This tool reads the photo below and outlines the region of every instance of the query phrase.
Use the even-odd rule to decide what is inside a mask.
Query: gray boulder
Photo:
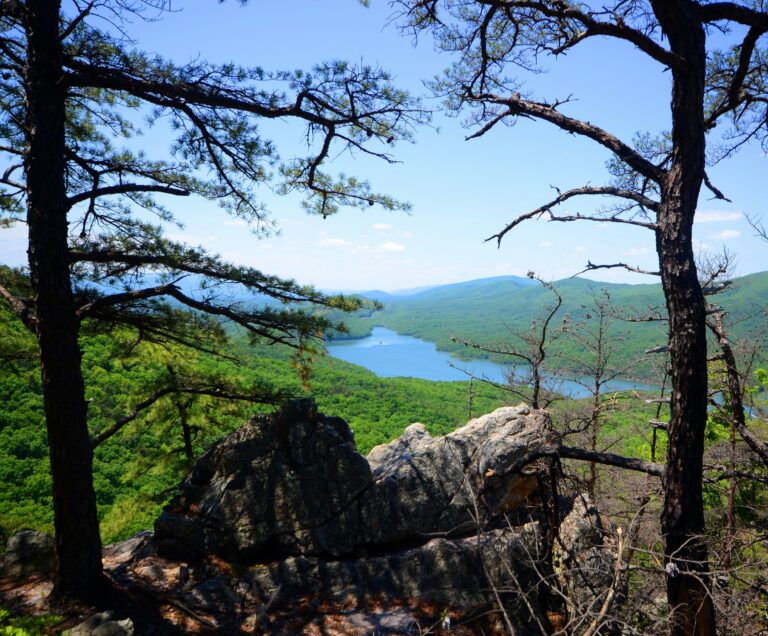
[[[131,619],[113,620],[112,612],[106,611],[91,616],[87,619],[70,630],[63,632],[64,636],[134,636],[135,633],[133,623]]]
[[[43,532],[32,530],[21,530],[12,535],[8,541],[6,551],[4,556],[2,572],[6,576],[17,578],[35,575],[44,575],[51,574],[55,569],[56,562],[55,555],[55,542],[52,536]]]
[[[586,615],[595,613],[600,607],[607,591],[613,583],[617,554],[615,531],[611,523],[600,514],[590,496],[585,493],[575,497],[569,504],[569,509],[564,510],[559,529],[559,539],[553,546],[552,562],[561,587],[570,605],[569,612],[573,615]],[[617,590],[619,593],[617,601],[621,598],[623,590]]]
[[[436,533],[463,534],[501,515],[525,508],[537,498],[542,480],[548,480],[547,468],[555,454],[556,438],[547,414],[542,411],[533,412],[524,405],[502,408],[477,419],[443,437],[432,438],[422,424],[410,425],[400,438],[372,450],[367,458],[376,482],[360,501],[366,542],[372,544],[385,544]]]
[[[352,432],[342,419],[320,415],[311,399],[290,403],[275,414],[255,417],[204,455],[182,485],[181,493],[173,499],[155,525],[156,539],[161,550],[181,556],[217,554],[231,561],[245,561],[283,554],[346,554],[354,549],[354,540],[359,534],[356,501],[373,482],[369,464],[356,450]]]
[[[250,568],[249,577],[254,587],[274,604],[290,604],[291,599],[306,597],[326,599],[331,602],[360,604],[410,599],[444,608],[476,608],[488,606],[491,585],[505,591],[505,608],[519,625],[529,624],[531,617],[522,595],[530,593],[528,600],[532,607],[540,605],[536,588],[540,581],[529,556],[538,550],[534,544],[536,532],[532,526],[515,533],[499,529],[468,537],[452,539],[442,538],[431,539],[422,545],[366,558],[342,560],[319,559],[314,557],[292,557],[266,566]],[[515,582],[510,581],[509,567],[515,570]]]

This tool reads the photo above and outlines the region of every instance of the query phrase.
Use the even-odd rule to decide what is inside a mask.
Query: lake
[[[380,377],[410,377],[438,381],[466,381],[472,376],[483,378],[499,383],[505,383],[511,370],[508,366],[485,360],[463,361],[437,350],[435,344],[410,336],[404,336],[383,327],[374,327],[370,336],[364,338],[332,341],[327,344],[328,353],[333,357],[365,367]],[[560,392],[575,398],[581,398],[590,395],[586,388],[573,379],[557,378]],[[652,391],[658,388],[651,385],[618,380],[606,384],[605,391],[641,390]]]

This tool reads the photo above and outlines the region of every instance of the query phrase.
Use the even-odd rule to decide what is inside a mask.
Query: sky
[[[351,208],[326,219],[306,215],[296,197],[278,197],[264,187],[262,196],[281,232],[267,239],[257,239],[240,220],[229,217],[214,203],[201,200],[167,201],[186,226],[168,229],[170,237],[203,246],[230,261],[330,290],[396,290],[501,275],[522,275],[531,270],[552,281],[580,273],[588,259],[594,263],[624,262],[651,270],[657,267],[651,231],[612,224],[528,222],[509,233],[500,246],[486,240],[519,214],[535,208],[553,197],[553,185],[561,189],[606,183],[605,163],[610,154],[590,141],[568,135],[543,122],[522,121],[512,127],[499,127],[480,139],[468,141],[461,120],[436,111],[431,126],[417,130],[415,144],[400,143],[393,150],[399,164],[392,165],[360,156],[337,156],[329,171],[350,173],[370,181],[375,189],[412,203],[411,214],[384,211],[375,206],[363,212]],[[369,9],[352,0],[252,0],[244,6],[235,1],[191,0],[173,2],[174,11],[152,22],[135,21],[128,29],[139,47],[184,63],[196,57],[274,70],[308,68],[321,60],[340,59],[375,64],[391,71],[398,86],[426,97],[426,106],[440,110],[440,102],[430,98],[422,82],[440,73],[449,63],[426,37],[416,44],[392,23],[392,11],[385,0],[373,0]],[[660,132],[668,126],[669,74],[627,44],[596,40],[578,47],[541,75],[525,78],[537,98],[574,97],[562,110],[572,116],[583,117],[630,142],[636,131]],[[732,159],[710,169],[710,178],[733,202],[711,201],[707,190],[701,194],[694,236],[697,249],[704,254],[726,247],[736,254],[737,275],[768,269],[768,245],[758,240],[744,215],[768,218],[765,176],[768,162],[759,147],[748,147]],[[0,230],[0,261],[18,266],[25,261],[24,227]],[[301,127],[285,124],[268,128],[286,157],[301,144]],[[590,277],[616,282],[651,283],[657,279],[615,270],[599,270]],[[162,138],[149,129],[141,141],[149,153],[163,153]],[[587,198],[562,210],[589,214],[597,203]]]

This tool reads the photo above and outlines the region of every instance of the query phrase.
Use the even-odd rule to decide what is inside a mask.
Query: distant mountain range
[[[361,296],[368,299],[384,303],[401,299],[405,297],[419,296],[425,293],[437,290],[447,290],[454,289],[458,291],[470,287],[481,286],[491,286],[501,282],[511,282],[521,285],[536,285],[537,283],[527,278],[509,275],[485,278],[441,285],[424,286],[387,291],[379,290],[323,290],[329,293],[341,293]]]
[[[522,341],[519,335],[530,333],[553,298],[551,293],[537,281],[517,276],[497,276],[442,285],[385,292],[380,290],[345,292],[359,295],[382,304],[382,310],[363,309],[355,316],[325,309],[318,310],[344,322],[350,330],[347,334],[328,334],[333,338],[364,337],[376,326],[387,327],[401,334],[417,336],[460,358],[488,357],[501,362],[510,362],[505,356],[487,354],[464,344],[466,340],[490,348],[519,347]],[[563,305],[553,323],[552,336],[557,336],[565,323],[589,333],[595,312],[595,297],[604,291],[608,296],[612,312],[616,317],[608,331],[609,343],[617,348],[613,356],[616,367],[623,367],[642,359],[633,369],[639,379],[651,378],[653,364],[643,351],[666,343],[666,322],[630,322],[619,318],[641,318],[650,314],[663,315],[664,299],[660,284],[622,284],[599,282],[581,278],[569,278],[553,282],[563,299]],[[730,333],[734,340],[754,341],[762,338],[758,360],[763,366],[768,365],[768,346],[764,343],[768,325],[768,271],[736,278],[724,292],[709,299],[727,310]],[[556,337],[549,345],[551,370],[574,370],[585,363],[584,347],[575,345],[573,338]],[[245,295],[239,286],[231,285],[212,290],[233,301],[250,302],[265,305],[278,305],[276,300],[262,296]],[[186,277],[179,283],[182,290],[196,298],[202,293],[197,277]]]
[[[488,346],[505,345],[520,346],[519,334],[531,332],[533,323],[540,320],[544,309],[553,299],[551,293],[536,281],[514,276],[501,276],[438,286],[410,293],[364,292],[360,295],[383,303],[383,310],[343,319],[350,328],[349,338],[367,335],[373,326],[384,326],[402,334],[413,335],[436,343],[439,348],[462,357],[477,357],[484,354],[463,345],[464,339]],[[660,284],[633,285],[598,282],[580,278],[569,278],[553,283],[563,298],[563,306],[553,324],[558,328],[566,322],[583,330],[594,329],[595,296],[605,290],[608,296],[612,313],[623,318],[639,318],[663,311],[664,301]],[[768,329],[768,271],[738,278],[723,292],[709,300],[728,310],[728,320],[733,337],[753,340]],[[609,330],[609,342],[619,349],[614,355],[617,364],[626,365],[637,357],[642,358],[644,350],[666,343],[666,322],[631,322],[615,319]],[[583,354],[570,338],[562,337],[551,345],[552,360],[558,357],[560,366],[579,366]],[[647,377],[651,372],[651,363],[646,361],[637,366],[640,375]],[[763,353],[762,359],[765,363],[768,359]]]

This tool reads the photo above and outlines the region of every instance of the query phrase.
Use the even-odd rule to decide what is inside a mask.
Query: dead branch
[[[580,448],[564,446],[560,445],[557,450],[558,454],[562,457],[570,459],[593,462],[641,472],[655,476],[662,477],[664,473],[664,468],[662,465],[653,463],[638,459],[625,457],[610,453],[588,451]]]
[[[603,269],[622,268],[630,272],[647,275],[660,276],[662,272],[654,271],[643,270],[638,267],[631,266],[625,263],[605,264],[594,264],[589,260],[585,269],[573,275],[572,278],[588,271]]]
[[[567,222],[579,220],[598,222],[609,222],[632,225],[656,231],[657,227],[654,223],[623,218],[616,214],[604,217],[581,215],[556,216],[551,210],[573,197],[585,195],[611,196],[628,199],[634,201],[642,207],[652,210],[658,210],[658,203],[639,193],[612,187],[598,187],[586,186],[561,192],[558,189],[558,196],[554,199],[534,210],[519,216],[499,232],[485,239],[485,243],[495,239],[499,245],[504,236],[516,226],[524,221],[547,214],[550,222]]]

